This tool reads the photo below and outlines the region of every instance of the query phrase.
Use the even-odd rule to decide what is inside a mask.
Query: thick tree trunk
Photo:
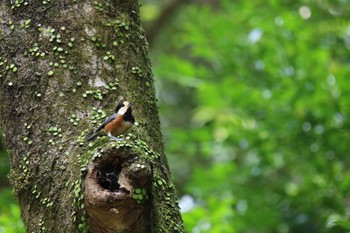
[[[64,0],[60,1],[46,0],[6,0],[0,2],[0,115],[0,123],[11,158],[11,170],[10,179],[20,204],[22,216],[28,232],[183,232],[182,222],[177,204],[175,191],[170,178],[162,142],[157,111],[155,93],[146,42],[140,25],[138,5],[137,1],[106,0],[102,1]],[[137,123],[123,141],[112,141],[105,137],[99,138],[94,143],[87,143],[84,138],[109,114],[113,113],[115,106],[121,98],[132,102]],[[108,178],[107,174],[113,173],[113,178]]]

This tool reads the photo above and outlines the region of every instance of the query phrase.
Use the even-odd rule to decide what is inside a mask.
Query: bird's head
[[[119,102],[115,110],[115,114],[116,113],[123,115],[129,110],[127,109],[130,109],[129,112],[131,109],[131,105],[133,105],[127,101],[123,101],[123,100]]]

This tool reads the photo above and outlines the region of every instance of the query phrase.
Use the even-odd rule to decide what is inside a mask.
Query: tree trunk
[[[176,200],[176,195],[169,173],[162,142],[147,43],[140,25],[138,4],[136,0],[121,1],[115,0],[96,1],[70,0],[55,1],[51,0],[6,0],[0,2],[0,86],[0,124],[10,156],[11,164],[10,179],[19,202],[24,223],[28,232],[183,232],[183,226]],[[122,99],[132,102],[136,124],[122,141],[113,141],[106,137],[97,138],[93,143],[85,141],[86,136],[102,122],[106,116],[113,113],[116,105]],[[112,172],[115,177],[111,180],[106,176]]]

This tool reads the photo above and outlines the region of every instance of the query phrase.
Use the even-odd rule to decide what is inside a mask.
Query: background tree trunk
[[[148,47],[140,25],[138,5],[137,1],[93,1],[71,0],[55,1],[47,0],[27,1],[23,0],[13,1],[0,1],[0,15],[2,21],[0,25],[0,125],[4,133],[4,139],[9,151],[11,163],[10,179],[21,208],[22,217],[28,232],[86,232],[88,224],[91,232],[183,232],[182,222],[176,200],[176,194],[171,181],[164,153],[157,111],[155,93],[148,53]],[[123,142],[115,142],[105,138],[98,139],[93,143],[84,142],[86,135],[91,131],[108,115],[112,113],[118,101],[123,98],[132,102],[134,113],[137,123]],[[101,177],[109,171],[115,172],[118,180],[115,188],[107,187]]]

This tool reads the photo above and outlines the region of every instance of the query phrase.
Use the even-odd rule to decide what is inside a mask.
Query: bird
[[[106,119],[86,140],[88,141],[92,141],[93,140],[103,132],[109,137],[112,139],[117,140],[122,140],[116,137],[124,133],[134,125],[135,119],[132,113],[131,103],[130,102],[121,100],[118,104],[115,110],[115,113],[108,117]]]

